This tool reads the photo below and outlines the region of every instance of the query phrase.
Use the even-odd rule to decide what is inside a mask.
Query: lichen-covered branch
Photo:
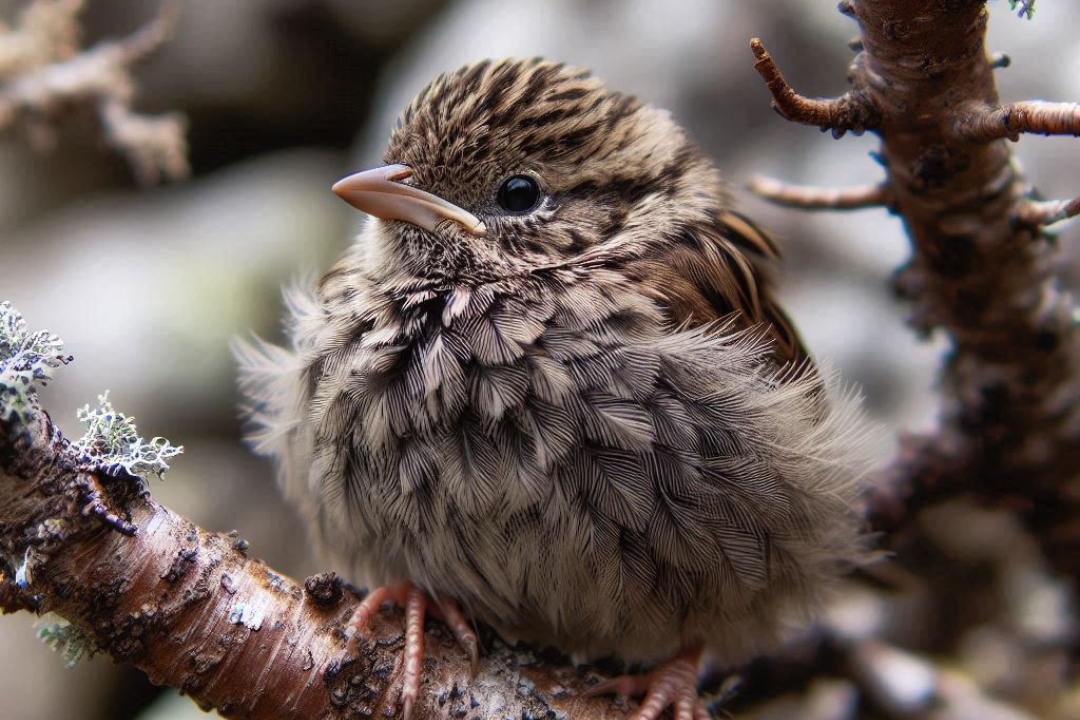
[[[859,23],[862,50],[851,66],[850,81],[863,106],[875,109],[876,121],[866,126],[881,137],[890,209],[902,218],[912,242],[912,261],[896,275],[897,291],[913,303],[912,324],[920,333],[946,332],[953,344],[943,372],[941,426],[935,438],[914,439],[897,465],[883,475],[872,515],[900,523],[928,500],[966,492],[1014,500],[1059,571],[1080,572],[1080,536],[1071,530],[1080,523],[1080,497],[1070,485],[1080,460],[1080,343],[1073,303],[1054,277],[1054,245],[1041,233],[1041,225],[1075,214],[1075,202],[1051,205],[1033,204],[1004,139],[1023,132],[1076,133],[1077,105],[1023,102],[999,107],[991,57],[983,47],[988,14],[984,0],[942,3],[931,0],[853,0],[841,8]],[[784,95],[779,73],[762,71],[776,102]],[[767,57],[759,43],[753,44],[760,71]]]
[[[78,47],[79,26],[76,18],[83,5],[82,0],[33,0],[13,29],[0,28],[0,132],[20,126],[38,147],[49,148],[56,144],[56,132],[64,119],[88,109],[98,120],[104,141],[127,159],[138,181],[143,184],[186,178],[190,171],[187,160],[186,119],[176,112],[152,117],[132,110],[135,88],[130,69],[150,56],[171,36],[180,4],[174,0],[165,0],[156,19],[125,39],[105,42],[80,53]]]
[[[139,667],[156,683],[178,687],[205,709],[215,708],[228,717],[255,719],[388,717],[396,715],[404,637],[401,613],[380,613],[357,642],[349,643],[347,627],[359,599],[332,575],[310,578],[303,587],[247,555],[245,543],[227,535],[205,531],[152,500],[138,473],[159,473],[178,450],[162,439],[141,440],[132,423],[103,400],[97,411],[85,408],[80,417],[91,426],[85,439],[69,443],[38,404],[35,385],[49,379],[52,371],[69,360],[54,334],[26,332],[20,316],[7,304],[0,304],[0,611],[55,612],[72,625],[49,633],[52,644],[101,652]],[[414,718],[567,717],[621,720],[622,713],[608,699],[582,697],[588,675],[560,662],[539,661],[531,648],[510,648],[493,638],[473,678],[468,658],[441,624],[432,623],[427,632],[423,691]]]
[[[19,595],[33,597],[35,606],[59,614],[84,633],[98,650],[142,668],[154,682],[179,687],[205,708],[215,707],[239,718],[332,717],[335,702],[341,705],[337,717],[364,704],[374,712],[386,705],[386,691],[393,664],[391,653],[374,641],[354,657],[345,652],[341,630],[351,604],[340,589],[315,597],[237,549],[232,539],[196,527],[140,493],[123,490],[127,478],[107,478],[103,484],[112,486],[112,500],[136,532],[129,535],[80,512],[75,458],[46,415],[40,415],[35,426],[20,428],[0,422],[0,446],[4,447],[0,491],[5,500],[0,511],[0,546],[8,558],[25,558],[28,578]],[[394,622],[383,619],[376,625],[375,638],[392,647],[395,643]],[[381,680],[372,670],[381,663],[384,670]],[[4,607],[6,611],[24,608],[24,604]],[[8,593],[16,585],[8,579]]]

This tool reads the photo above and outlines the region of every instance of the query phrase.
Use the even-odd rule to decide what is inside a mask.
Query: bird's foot
[[[355,649],[354,645],[360,633],[365,630],[382,605],[389,602],[405,608],[405,646],[403,654],[403,671],[399,699],[401,704],[403,720],[409,720],[419,694],[424,647],[424,620],[428,613],[445,623],[449,628],[460,646],[469,656],[473,673],[475,674],[479,658],[478,639],[458,605],[448,598],[434,599],[408,581],[404,581],[374,589],[365,597],[355,611],[349,623],[351,634],[350,649]]]
[[[667,707],[672,707],[673,720],[711,720],[711,715],[698,694],[697,672],[701,649],[695,648],[682,651],[672,658],[662,663],[647,674],[621,676],[591,687],[585,694],[590,697],[605,694],[613,694],[620,698],[645,696],[632,720],[657,720]]]

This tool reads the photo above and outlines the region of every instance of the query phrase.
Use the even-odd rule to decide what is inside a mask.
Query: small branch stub
[[[772,177],[757,175],[751,178],[748,184],[750,190],[761,197],[779,205],[808,210],[853,210],[888,206],[888,187],[884,184],[879,184],[841,188],[830,188],[789,184]]]
[[[1012,221],[1016,226],[1021,227],[1040,228],[1075,217],[1080,213],[1080,196],[1070,200],[1030,201],[1022,204],[1013,212]]]
[[[832,131],[834,137],[839,137],[848,131],[860,134],[865,131],[875,129],[878,123],[878,114],[865,94],[856,89],[834,99],[811,99],[798,94],[790,87],[760,39],[751,39],[751,48],[756,58],[755,67],[764,80],[773,98],[772,106],[786,119]]]
[[[989,142],[1005,138],[1017,140],[1022,133],[1050,135],[1080,135],[1080,104],[1037,101],[1022,101],[996,108],[966,106],[965,111],[956,114],[955,131],[958,138],[973,142]]]

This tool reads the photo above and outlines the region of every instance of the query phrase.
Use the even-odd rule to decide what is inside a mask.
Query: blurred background
[[[610,85],[668,108],[728,176],[746,212],[774,234],[786,250],[781,292],[810,349],[864,389],[871,410],[892,430],[928,428],[934,417],[933,377],[944,344],[917,341],[903,323],[905,309],[889,295],[888,277],[908,256],[901,224],[883,211],[811,214],[769,206],[740,189],[755,172],[806,185],[852,185],[878,181],[874,136],[840,139],[783,121],[769,107],[769,95],[753,68],[748,39],[761,36],[796,90],[809,96],[842,94],[855,25],[836,11],[836,0],[533,0],[186,0],[173,40],[135,71],[137,111],[182,111],[188,118],[192,179],[147,189],[136,186],[128,166],[75,120],[63,126],[54,149],[42,153],[17,128],[0,137],[0,299],[12,301],[33,328],[58,332],[76,359],[46,391],[46,406],[68,434],[80,434],[74,410],[107,389],[117,408],[135,417],[144,436],[164,435],[187,450],[153,492],[166,504],[211,530],[237,530],[270,565],[299,577],[326,568],[309,556],[303,529],[278,496],[268,465],[248,454],[240,439],[231,337],[280,337],[280,286],[301,273],[326,267],[346,246],[362,217],[328,192],[334,180],[378,163],[395,114],[434,75],[484,57],[540,55],[591,68]],[[959,506],[928,513],[924,563],[937,569],[909,598],[885,600],[884,632],[910,651],[951,657],[983,686],[1033,713],[1064,717],[1062,705],[1046,708],[1047,689],[1028,676],[1037,671],[1055,679],[1066,662],[1059,651],[1030,654],[1054,619],[1066,616],[1066,594],[1039,571],[1030,545],[1006,516]],[[0,716],[8,720],[174,718],[202,715],[190,702],[153,687],[136,671],[100,657],[66,670],[63,661],[35,638],[31,617],[0,616]],[[1034,21],[1018,20],[1003,0],[991,3],[990,48],[1012,56],[1012,67],[997,72],[1003,99],[1075,100],[1080,96],[1080,9],[1070,2],[1040,3]],[[1028,176],[1049,198],[1080,194],[1080,141],[1030,137],[1013,147]],[[87,0],[81,16],[84,46],[131,33],[154,16],[157,4],[142,0]],[[0,0],[0,21],[13,24],[28,0]],[[1077,231],[1066,227],[1061,234],[1066,258],[1073,268]],[[893,431],[881,444],[883,462],[893,450]],[[954,563],[971,571],[958,576],[944,571]]]

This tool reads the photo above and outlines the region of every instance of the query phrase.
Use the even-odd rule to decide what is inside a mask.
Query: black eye
[[[531,177],[523,175],[515,175],[504,181],[498,191],[496,199],[500,207],[509,213],[518,214],[528,213],[537,207],[542,197],[541,190],[536,180]]]

